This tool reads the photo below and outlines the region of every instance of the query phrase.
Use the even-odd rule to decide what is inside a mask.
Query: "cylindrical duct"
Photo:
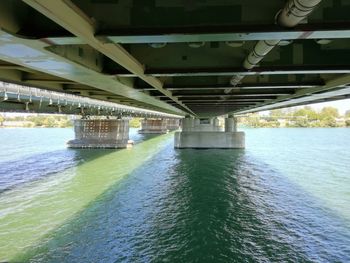
[[[287,27],[293,27],[300,23],[304,18],[308,16],[321,1],[322,0],[289,0],[278,16],[277,21],[277,22],[280,26]]]
[[[278,44],[280,40],[261,40],[255,45],[253,51],[248,55],[243,64],[243,67],[248,70],[250,70],[254,68],[273,48]],[[244,77],[243,75],[236,75],[231,78],[230,83],[231,85],[235,86],[239,84]],[[232,89],[227,89],[226,88],[225,93],[229,93]]]
[[[239,84],[240,82],[244,77],[243,75],[235,75],[235,76],[231,78],[230,83],[233,86],[235,86]],[[232,89],[225,89],[225,93],[229,93]]]
[[[255,67],[271,50],[278,44],[280,40],[260,40],[255,46],[253,50],[248,56],[245,60],[243,66],[245,69],[249,70]]]
[[[277,17],[277,23],[282,26],[287,27],[294,27],[308,15],[312,12],[315,7],[322,1],[320,0],[289,0],[285,6],[280,12]],[[246,70],[251,70],[282,40],[260,40],[255,46],[253,50],[244,61],[243,66]],[[231,78],[230,82],[233,87],[240,83],[244,76],[240,75],[236,75]],[[233,89],[227,88],[229,89],[225,89],[225,93],[229,93]]]

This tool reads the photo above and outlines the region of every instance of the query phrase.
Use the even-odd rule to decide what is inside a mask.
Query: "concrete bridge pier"
[[[70,141],[67,143],[68,147],[73,148],[126,148],[129,144],[129,121],[122,119],[80,119],[74,121],[75,139]]]
[[[237,132],[237,118],[235,118],[231,116],[230,116],[226,118],[225,119],[225,132]]]
[[[182,121],[181,125],[182,131],[186,132],[191,131],[194,129],[195,124],[194,119],[190,117],[185,117],[187,118],[182,119]]]
[[[141,121],[141,130],[137,131],[141,134],[164,134],[168,132],[168,127],[167,129],[168,124],[168,120],[166,119],[150,119],[146,118]]]
[[[213,121],[213,127],[214,131],[221,131],[220,123],[218,118],[214,118]]]
[[[167,129],[170,131],[178,130],[180,127],[180,120],[178,119],[167,119]]]
[[[226,130],[222,131],[219,125],[219,120],[216,118],[212,119],[208,118],[198,119],[193,119],[188,117],[183,119],[182,126],[182,132],[175,132],[175,140],[174,144],[175,148],[208,148],[231,149],[240,149],[245,148],[245,136],[244,132],[237,132],[237,120],[231,116],[227,117],[225,120],[225,129]]]

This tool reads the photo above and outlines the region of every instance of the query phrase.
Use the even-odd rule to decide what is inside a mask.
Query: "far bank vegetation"
[[[270,111],[267,115],[260,115],[257,113],[251,114],[246,117],[241,118],[241,123],[246,126],[254,128],[263,127],[277,128],[278,127],[350,127],[350,110],[345,113],[344,115],[340,115],[337,108],[331,107],[325,107],[320,110],[316,110],[308,106],[304,106],[306,107],[299,108],[279,109]]]
[[[16,116],[6,117],[0,115],[0,127],[14,127],[31,128],[35,127],[50,128],[63,128],[72,127],[72,121],[70,116],[64,115],[41,115],[37,114],[39,115],[20,116]]]

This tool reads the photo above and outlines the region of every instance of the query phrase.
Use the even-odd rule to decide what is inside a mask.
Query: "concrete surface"
[[[245,133],[243,132],[210,132],[188,131],[183,132],[176,132],[175,135],[174,147],[182,149],[183,148],[209,148],[230,149],[241,149],[245,148]]]
[[[82,119],[78,120],[75,120],[74,123],[75,139],[70,141],[67,143],[68,147],[73,148],[125,148],[128,146],[129,136],[129,121],[127,120],[108,119],[104,120],[89,120]]]

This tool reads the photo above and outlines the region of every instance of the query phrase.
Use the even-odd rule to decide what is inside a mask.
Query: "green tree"
[[[331,107],[324,107],[321,111],[321,117],[324,116],[328,117],[330,116],[335,118],[339,117],[339,113],[337,108]]]
[[[72,125],[71,119],[70,121],[68,118],[64,118],[60,119],[60,120],[58,124],[58,127],[63,128],[71,127]]]
[[[299,127],[305,127],[316,126],[315,123],[317,123],[317,122],[319,118],[318,113],[309,106],[305,106],[305,107],[298,109],[293,113],[294,121],[294,126]]]
[[[321,127],[335,127],[337,126],[336,119],[337,117],[338,119],[339,115],[338,109],[337,109],[333,107],[325,107],[321,110],[320,115]]]
[[[286,116],[285,112],[283,111],[285,110],[280,109],[277,109],[273,110],[269,112],[269,116],[271,117],[271,120],[276,121],[281,118],[285,118]]]
[[[260,122],[260,117],[258,113],[254,113],[250,114],[247,118],[247,124],[248,126],[253,128],[260,127],[261,127]]]
[[[141,127],[141,123],[140,118],[132,118],[129,122],[129,126],[133,128],[137,128]]]
[[[308,120],[313,121],[318,119],[318,113],[309,106],[306,106],[302,108],[295,111],[293,115],[293,116],[298,117],[303,117],[307,119]]]
[[[48,127],[54,127],[56,126],[56,122],[55,117],[51,116],[48,117],[43,120],[43,126]]]

